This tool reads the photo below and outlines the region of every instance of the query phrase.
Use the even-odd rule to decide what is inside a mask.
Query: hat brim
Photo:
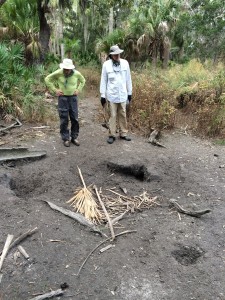
[[[75,67],[76,66],[72,65],[67,66],[62,63],[60,63],[59,67],[62,69],[75,69]]]
[[[121,50],[117,50],[113,52],[108,53],[111,55],[116,55],[120,54],[124,52],[124,50],[123,50],[119,49]]]

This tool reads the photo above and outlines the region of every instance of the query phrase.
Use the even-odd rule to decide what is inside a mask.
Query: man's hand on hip
[[[60,90],[57,90],[56,93],[57,96],[62,96],[63,94],[64,93]]]
[[[74,95],[77,96],[78,96],[79,92],[78,90],[75,90]]]

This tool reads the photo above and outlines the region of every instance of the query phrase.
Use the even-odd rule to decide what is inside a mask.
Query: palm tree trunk
[[[45,16],[45,12],[47,11],[47,3],[42,4],[43,1],[41,0],[37,0],[38,10],[39,19],[40,25],[39,37],[39,41],[41,46],[41,51],[40,60],[41,62],[44,60],[45,54],[49,52],[49,48],[50,32],[50,27]]]
[[[166,69],[168,66],[170,51],[171,45],[170,41],[168,37],[165,37],[163,43],[163,69]]]

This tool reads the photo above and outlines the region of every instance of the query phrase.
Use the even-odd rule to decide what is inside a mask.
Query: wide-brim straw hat
[[[62,63],[59,64],[61,65],[59,65],[61,69],[75,69],[75,67],[71,59],[64,59]]]
[[[118,45],[114,45],[112,46],[111,46],[109,54],[112,55],[117,55],[122,53],[123,52],[125,51],[121,49],[120,49]]]

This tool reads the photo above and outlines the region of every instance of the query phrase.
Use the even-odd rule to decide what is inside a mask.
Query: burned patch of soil
[[[172,256],[182,265],[188,266],[189,265],[197,263],[198,259],[204,254],[204,251],[198,247],[191,246],[187,246],[179,245],[179,249],[177,249],[171,252]]]
[[[112,162],[108,162],[107,165],[107,167],[113,171],[120,173],[124,175],[132,176],[139,180],[144,181],[160,180],[159,177],[150,173],[145,165],[135,164],[128,165],[118,164]]]

